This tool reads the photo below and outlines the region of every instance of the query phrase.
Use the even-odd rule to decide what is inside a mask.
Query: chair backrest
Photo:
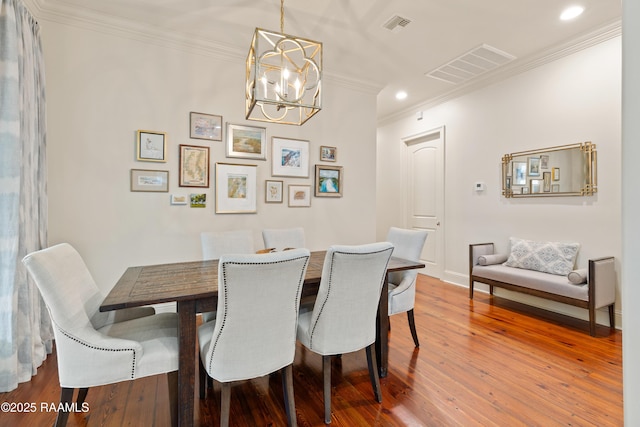
[[[213,378],[222,382],[226,382],[263,376],[293,363],[296,341],[296,331],[301,292],[310,255],[307,249],[297,249],[288,251],[263,254],[241,255],[224,255],[219,259],[218,300],[216,321],[210,346],[206,351],[206,369]]]
[[[308,332],[309,336],[310,349],[323,355],[346,353],[359,350],[375,342],[376,320],[379,301],[389,260],[393,250],[393,244],[386,242],[354,246],[333,246],[328,249],[324,262],[321,281],[314,307]]]
[[[424,230],[402,229],[404,228],[391,227],[388,232],[387,241],[394,245],[394,249],[393,256],[406,259],[413,261],[419,261],[428,233]],[[417,270],[408,270],[389,274],[391,283],[399,283],[402,277],[411,276],[415,278],[418,274]]]
[[[27,255],[22,261],[39,289],[44,301],[48,308],[53,321],[59,328],[73,334],[82,335],[81,331],[94,328],[90,320],[99,310],[103,297],[79,253],[70,244],[62,243]],[[58,328],[54,328],[55,333],[58,334]]]
[[[214,259],[219,259],[222,255],[233,254],[250,254],[255,252],[254,247],[253,233],[249,230],[235,230],[233,231],[207,232],[201,232],[201,240],[203,259],[207,260]]]
[[[279,229],[264,229],[262,233],[265,248],[273,248],[279,251],[289,248],[306,248],[304,228],[300,227],[295,228]]]

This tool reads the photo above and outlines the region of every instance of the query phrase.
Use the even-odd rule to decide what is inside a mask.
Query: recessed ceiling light
[[[408,95],[407,92],[403,91],[398,91],[395,96],[397,100],[401,100],[406,99]]]
[[[581,6],[571,6],[563,11],[560,17],[560,19],[564,21],[573,19],[582,14],[584,10],[585,9]]]

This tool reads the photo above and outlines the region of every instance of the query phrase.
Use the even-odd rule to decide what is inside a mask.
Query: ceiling
[[[571,46],[604,34],[620,33],[621,0],[285,0],[284,32],[290,34],[323,42],[323,65],[326,78],[339,80],[377,93],[378,120],[382,120],[458,93],[474,85],[485,84],[501,73],[517,72],[543,58],[557,55]],[[177,41],[232,57],[245,58],[255,27],[279,31],[280,25],[280,1],[274,0],[24,0],[37,18],[71,19]],[[458,85],[427,77],[427,73],[484,43],[514,56],[515,60],[507,65]],[[585,6],[585,12],[573,21],[563,22],[558,19],[562,10],[573,3]],[[411,23],[399,31],[390,31],[382,26],[395,14],[408,19]],[[405,90],[409,95],[404,101],[397,101],[394,94],[399,90]]]

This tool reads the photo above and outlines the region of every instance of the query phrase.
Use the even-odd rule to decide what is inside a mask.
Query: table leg
[[[382,379],[387,376],[388,366],[388,337],[389,327],[388,304],[388,274],[387,274],[384,281],[379,304],[376,325],[376,352],[379,375]]]
[[[178,426],[193,426],[194,420],[195,369],[196,323],[196,306],[195,301],[178,301],[177,305],[179,318],[179,358],[178,381]]]

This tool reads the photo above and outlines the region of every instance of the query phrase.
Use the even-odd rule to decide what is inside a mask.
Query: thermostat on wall
[[[485,190],[485,183],[481,182],[476,182],[475,185],[475,191],[480,192]]]

